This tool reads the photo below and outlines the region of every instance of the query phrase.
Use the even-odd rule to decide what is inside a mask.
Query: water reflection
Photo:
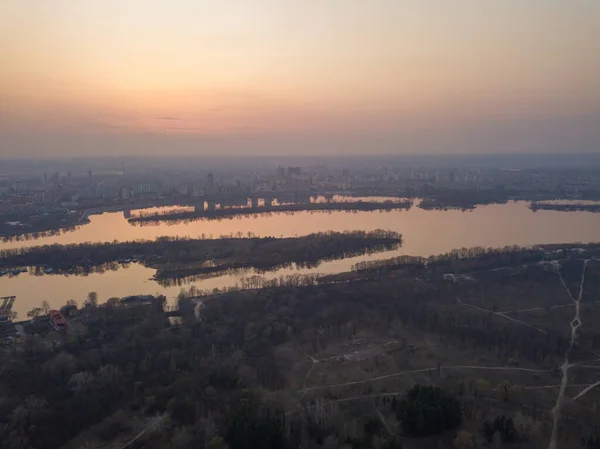
[[[261,215],[220,221],[204,221],[144,227],[130,226],[121,212],[90,216],[90,223],[72,232],[19,242],[0,243],[0,248],[41,245],[39,244],[120,241],[140,239],[154,239],[161,236],[195,237],[236,233],[240,232],[245,235],[250,232],[260,236],[293,236],[325,231],[336,231],[385,229],[403,233],[404,247],[394,251],[323,263],[315,271],[324,274],[346,271],[357,261],[380,259],[402,255],[426,256],[447,252],[455,248],[476,246],[499,247],[514,244],[520,245],[600,241],[600,214],[580,212],[531,211],[526,202],[512,202],[507,204],[482,206],[468,213],[455,210],[447,211],[427,211],[414,207],[408,211],[374,212],[315,214],[306,213]],[[99,274],[66,277],[54,275],[34,277],[25,272],[14,278],[0,277],[0,296],[17,295],[16,310],[23,319],[27,310],[47,299],[53,306],[63,304],[68,299],[83,300],[89,291],[98,291],[101,301],[113,296],[163,293],[173,299],[180,290],[181,285],[163,286],[152,280],[155,271],[133,263],[128,268]],[[202,289],[220,288],[240,282],[240,277],[252,275],[246,272],[188,281]],[[293,266],[268,275],[278,276],[287,274],[316,272],[296,270]]]

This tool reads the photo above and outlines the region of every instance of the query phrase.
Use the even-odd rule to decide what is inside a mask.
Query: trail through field
[[[525,309],[507,310],[509,311],[498,312],[499,314],[504,315],[511,313],[526,312],[531,312],[536,311],[545,310],[548,308],[546,307],[536,307],[532,308]],[[569,307],[574,307],[574,304],[570,303],[568,304],[564,304],[552,306],[551,305],[550,309],[564,308]]]
[[[495,312],[491,310],[482,308],[474,305],[464,303],[459,299],[457,299],[457,302],[462,305],[482,312],[486,312],[503,318],[508,320],[535,330],[548,336],[548,332],[523,321],[515,319],[506,315],[507,312]]]
[[[412,374],[430,372],[438,370],[461,369],[486,370],[509,371],[515,371],[537,373],[547,373],[552,371],[552,369],[548,369],[544,370],[513,367],[466,366],[440,366],[442,367],[437,367],[411,370],[360,380],[337,384],[311,387],[299,390],[295,393],[303,393],[331,388],[335,388],[362,384],[395,377]]]
[[[600,382],[598,382],[589,386],[572,399],[572,401],[575,401],[583,396],[595,388],[600,386]]]
[[[306,374],[303,383],[303,388],[304,392],[302,395],[303,398],[306,392],[306,388],[307,382],[314,369],[316,365],[316,364],[320,362],[308,354],[304,354],[311,360],[312,364],[310,368]]]
[[[574,346],[578,329],[582,324],[580,316],[580,303],[583,295],[585,280],[585,276],[586,270],[589,260],[585,260],[583,265],[581,278],[578,297],[575,299],[566,284],[560,270],[557,270],[562,284],[568,295],[575,305],[575,314],[570,323],[571,331],[570,343],[565,354],[564,362],[560,369],[562,373],[562,378],[557,399],[556,404],[552,411],[553,417],[553,425],[551,437],[549,444],[549,449],[556,449],[558,430],[558,425],[561,413],[561,409],[564,401],[564,394],[568,384],[568,372],[572,365],[569,362],[569,358]]]

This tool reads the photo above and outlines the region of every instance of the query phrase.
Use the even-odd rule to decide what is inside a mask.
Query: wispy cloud
[[[177,130],[192,131],[199,130],[199,128],[187,127],[169,127],[166,129],[173,130]]]
[[[157,117],[153,118],[156,120],[180,120],[180,118],[178,117],[168,116],[165,116],[161,117]]]

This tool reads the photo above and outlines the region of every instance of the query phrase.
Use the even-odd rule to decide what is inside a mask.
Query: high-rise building
[[[214,175],[211,173],[209,173],[207,177],[207,184],[209,189],[214,189],[214,184],[215,186],[214,179]]]
[[[88,173],[88,181],[91,182],[92,182],[92,170],[89,170]]]
[[[51,184],[58,185],[60,181],[59,178],[59,172],[55,172],[50,178],[49,181]]]
[[[67,175],[68,183],[70,186],[72,183],[72,176],[70,170]]]
[[[300,167],[290,167],[292,166],[288,167],[288,177],[290,177],[292,175],[300,175],[301,171]]]

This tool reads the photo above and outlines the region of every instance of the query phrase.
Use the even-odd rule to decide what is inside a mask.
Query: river
[[[397,231],[403,234],[404,244],[399,250],[324,263],[317,268],[309,270],[284,269],[269,273],[265,277],[296,273],[334,273],[349,270],[352,264],[362,260],[387,258],[402,254],[425,256],[447,252],[455,248],[476,246],[499,247],[515,244],[522,245],[600,241],[600,214],[585,212],[530,211],[526,202],[512,202],[508,204],[481,206],[471,211],[427,211],[414,207],[407,211],[373,212],[306,212],[238,217],[220,220],[203,220],[172,224],[163,223],[145,226],[133,226],[127,221],[123,212],[92,215],[89,223],[69,232],[54,236],[18,241],[0,242],[0,248],[8,248],[58,243],[63,244],[89,242],[123,241],[141,239],[154,239],[161,236],[199,237],[203,235],[216,237],[240,232],[245,235],[249,232],[259,236],[299,236],[321,231],[367,230],[382,229]],[[97,291],[100,302],[114,296],[118,297],[136,294],[164,294],[172,301],[182,287],[176,286],[164,288],[151,279],[155,271],[136,264],[130,264],[126,268],[85,276],[73,276],[53,275],[35,276],[25,273],[12,277],[0,277],[0,296],[18,296],[14,308],[20,319],[25,319],[27,311],[46,300],[56,308],[72,298],[81,303],[90,291]],[[209,289],[233,285],[253,272],[236,275],[229,275],[193,282],[198,288]]]

